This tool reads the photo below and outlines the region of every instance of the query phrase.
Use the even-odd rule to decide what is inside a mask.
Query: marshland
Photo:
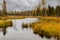
[[[55,5],[57,5],[53,7],[53,5],[52,7],[50,1],[44,0],[40,0],[33,2],[34,1],[28,0],[23,0],[23,2],[21,1],[22,0],[15,0],[11,1],[13,0],[2,0],[4,1],[0,1],[0,5],[3,7],[1,7],[2,9],[0,11],[0,40],[60,40],[60,6],[55,4],[56,3],[51,3]],[[55,1],[55,0],[53,2],[59,3]],[[25,3],[24,2],[28,2],[26,3],[26,6]],[[30,10],[26,10],[26,8],[28,9]],[[14,3],[13,5],[13,1],[14,1]],[[46,6],[47,4],[48,6],[49,7]],[[28,3],[29,3],[31,4],[27,4]],[[29,9],[32,8],[31,10]],[[36,4],[35,2],[37,2]],[[24,3],[23,5],[22,3],[23,3]],[[12,7],[12,11],[11,9]],[[32,5],[33,4],[35,5]]]

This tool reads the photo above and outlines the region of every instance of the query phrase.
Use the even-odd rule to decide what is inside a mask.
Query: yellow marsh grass
[[[49,33],[50,35],[54,36],[58,35],[60,38],[60,22],[56,22],[51,20],[49,22],[45,21],[34,23],[33,22],[32,28],[34,32],[38,32],[42,30],[44,30],[44,31]]]
[[[12,21],[2,20],[0,20],[0,28],[2,28],[6,26],[6,27],[11,26],[12,26]]]

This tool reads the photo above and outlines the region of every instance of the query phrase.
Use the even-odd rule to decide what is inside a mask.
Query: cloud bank
[[[39,4],[39,1],[41,4],[41,0],[6,0],[7,4],[7,10],[11,10],[9,11],[16,10],[20,10],[18,11],[23,10],[31,10],[32,9]],[[60,4],[60,0],[46,0],[46,6],[49,4],[50,5],[54,7],[55,7],[55,6]],[[2,5],[1,5],[3,0],[0,0],[0,9],[2,9]]]

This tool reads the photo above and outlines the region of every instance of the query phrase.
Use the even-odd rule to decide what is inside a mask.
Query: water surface
[[[43,39],[37,35],[34,34],[31,28],[25,29],[23,31],[22,27],[22,23],[29,23],[27,24],[31,23],[36,22],[39,20],[36,18],[27,18],[23,19],[12,19],[13,25],[13,27],[9,28],[7,28],[7,32],[6,36],[3,36],[1,31],[0,33],[0,40],[49,40],[45,38],[43,38]]]

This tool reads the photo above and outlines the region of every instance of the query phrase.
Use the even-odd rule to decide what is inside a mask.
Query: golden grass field
[[[55,17],[43,16],[7,16],[1,17],[0,15],[0,18],[4,18],[11,19],[18,19],[29,18],[36,18],[47,19],[59,20],[60,20],[60,17]]]
[[[34,33],[35,32],[39,32],[43,30],[44,31],[48,33],[52,36],[56,36],[60,37],[60,22],[54,21],[53,20],[47,21],[49,20],[45,21],[47,20],[44,21],[33,23],[32,28]]]

